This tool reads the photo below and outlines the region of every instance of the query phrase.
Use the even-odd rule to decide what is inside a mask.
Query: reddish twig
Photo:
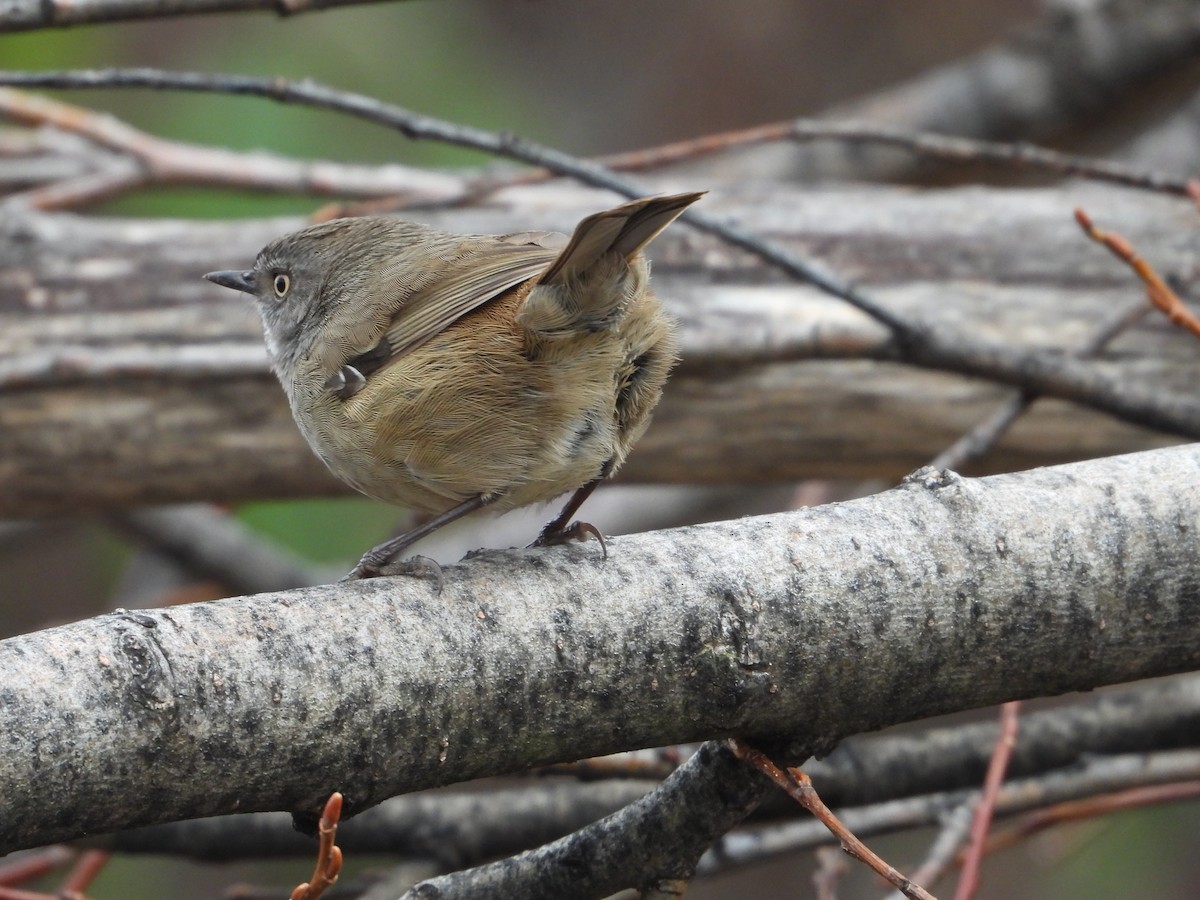
[[[37,852],[33,852],[0,866],[0,886],[12,886],[46,874],[76,858],[79,852],[64,845],[53,845]]]
[[[152,184],[193,184],[318,195],[338,194],[361,197],[401,197],[409,202],[448,202],[461,198],[464,189],[458,177],[398,165],[372,166],[297,160],[265,153],[246,153],[168,140],[141,131],[113,116],[46,97],[0,87],[0,116],[32,127],[47,126],[76,135],[119,156],[92,160],[98,170],[24,192],[23,199],[36,209],[51,210],[74,208],[94,203]]]
[[[808,776],[798,768],[788,768],[785,773],[761,752],[737,738],[729,740],[729,746],[738,758],[762,772],[793,799],[817,818],[839,839],[843,850],[869,867],[908,897],[917,900],[935,900],[932,895],[913,882],[877,855],[843,825],[820,799]]]
[[[1104,245],[1119,259],[1131,268],[1144,284],[1147,296],[1151,303],[1166,315],[1171,323],[1186,330],[1200,339],[1200,318],[1190,311],[1179,297],[1141,256],[1127,239],[1116,233],[1102,230],[1095,226],[1089,215],[1083,209],[1075,209],[1075,218],[1089,238]]]
[[[1187,194],[1197,208],[1200,209],[1200,180],[1194,178],[1188,180],[1186,186]]]
[[[70,896],[81,895],[91,884],[99,873],[107,864],[112,855],[108,852],[99,850],[88,850],[81,855],[69,873],[59,890],[60,896]]]
[[[955,900],[970,900],[978,887],[980,867],[999,792],[1016,742],[1018,728],[1020,701],[1012,701],[1002,705],[1000,712],[1000,729],[985,778],[984,786],[972,819],[971,835],[955,895]]]
[[[61,897],[54,895],[36,892],[21,890],[16,888],[0,886],[0,900],[61,900]],[[73,900],[82,900],[82,898],[73,898]]]
[[[639,172],[691,161],[713,154],[765,144],[786,142],[805,143],[820,141],[889,146],[920,156],[951,162],[1029,168],[1174,195],[1189,193],[1187,181],[1169,174],[1143,170],[1117,162],[1068,154],[1022,142],[999,142],[910,130],[871,122],[817,120],[802,118],[763,124],[595,158],[597,164],[618,172]],[[559,172],[545,167],[481,182],[463,198],[477,201],[496,191],[515,186],[542,183],[558,176]],[[399,197],[326,206],[313,215],[316,222],[348,215],[361,215],[393,210],[408,200]]]
[[[60,845],[5,866],[0,872],[0,900],[86,900],[83,893],[107,863],[111,856],[107,851],[90,850],[80,854],[69,848]],[[24,890],[11,886],[43,875],[73,859],[77,860],[60,887],[53,894]]]
[[[343,861],[342,851],[335,844],[337,826],[341,813],[343,797],[339,792],[334,792],[329,798],[323,810],[318,826],[319,844],[316,864],[310,881],[297,886],[291,893],[291,900],[316,900],[337,880]]]
[[[1000,834],[994,835],[987,843],[986,852],[991,853],[1011,846],[1042,830],[1070,821],[1092,818],[1127,809],[1193,799],[1200,797],[1200,781],[1190,781],[1140,787],[1095,797],[1061,803],[1030,813],[1014,826]]]
[[[627,171],[642,170],[695,159],[710,154],[761,144],[788,141],[803,143],[818,141],[882,145],[902,149],[915,155],[961,163],[1002,165],[1037,169],[1169,194],[1184,195],[1189,191],[1186,180],[1172,175],[1143,170],[1117,162],[1069,154],[1021,142],[1000,142],[911,130],[877,123],[860,121],[834,121],[800,118],[708,135],[651,148],[603,157],[597,161],[611,169]]]

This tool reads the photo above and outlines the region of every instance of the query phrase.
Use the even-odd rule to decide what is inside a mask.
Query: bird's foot
[[[575,541],[584,542],[593,538],[598,541],[602,549],[603,559],[607,559],[607,548],[604,536],[595,526],[586,522],[576,521],[565,527],[561,528],[554,528],[552,523],[546,526],[530,547],[541,547],[567,543]]]
[[[433,559],[420,555],[398,560],[382,558],[374,550],[363,556],[359,563],[341,580],[344,582],[384,576],[401,575],[415,577],[433,577],[437,583],[437,593],[441,593],[444,586],[444,577],[442,567]]]

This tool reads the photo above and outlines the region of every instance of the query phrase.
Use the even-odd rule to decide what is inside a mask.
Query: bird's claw
[[[419,555],[400,560],[375,560],[369,552],[341,581],[346,582],[376,577],[400,575],[415,577],[434,577],[437,583],[437,594],[441,593],[444,587],[444,576],[442,567],[434,560],[428,557]]]
[[[575,521],[564,528],[556,530],[545,529],[529,547],[539,547],[563,544],[574,541],[583,542],[593,538],[598,541],[602,549],[603,559],[607,560],[607,548],[604,536],[595,526],[587,522]]]

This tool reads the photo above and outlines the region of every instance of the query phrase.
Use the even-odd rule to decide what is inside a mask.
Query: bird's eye
[[[291,285],[291,280],[290,276],[284,273],[277,273],[273,280],[273,289],[276,296],[282,299],[289,292]]]

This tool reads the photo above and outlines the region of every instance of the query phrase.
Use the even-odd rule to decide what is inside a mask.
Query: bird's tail
[[[587,217],[578,224],[567,245],[539,278],[539,283],[543,285],[561,283],[590,268],[605,254],[612,251],[629,260],[672,222],[689,206],[700,198],[706,192],[692,192],[666,196],[642,198]]]

